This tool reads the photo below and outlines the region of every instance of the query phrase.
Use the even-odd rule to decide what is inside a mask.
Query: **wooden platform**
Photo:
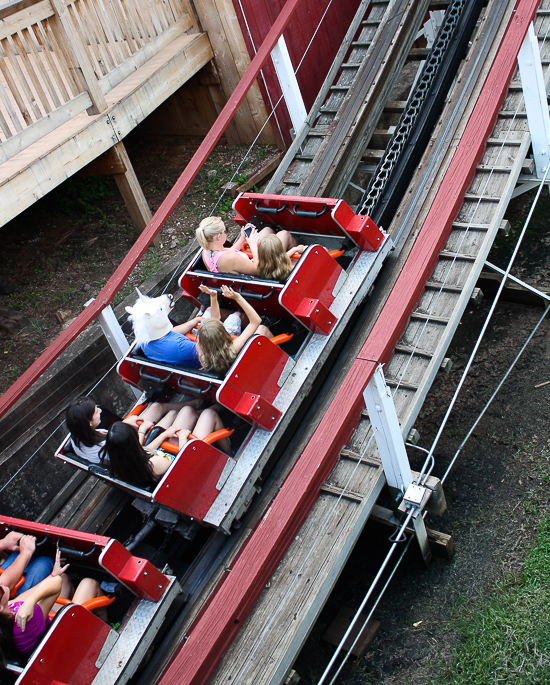
[[[193,23],[177,0],[151,2],[107,0],[100,7],[89,0],[40,0],[2,20],[0,27],[0,224],[4,224],[73,174],[110,149],[117,145],[118,177],[124,177],[127,187],[120,187],[127,204],[133,200],[137,205],[135,211],[146,224],[150,214],[122,144],[123,138],[214,57],[207,35],[190,31]]]

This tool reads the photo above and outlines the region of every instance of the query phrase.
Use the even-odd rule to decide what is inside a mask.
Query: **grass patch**
[[[520,683],[524,685],[540,685],[550,682],[550,516],[547,515],[540,524],[537,540],[529,551],[522,573],[507,576],[496,585],[489,599],[483,600],[474,610],[468,611],[459,618],[455,627],[461,641],[460,647],[456,650],[454,659],[440,682],[473,685],[485,685],[495,683]]]

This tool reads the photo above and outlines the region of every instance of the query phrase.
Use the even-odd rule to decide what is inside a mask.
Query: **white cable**
[[[441,483],[444,483],[461,451],[484,415],[504,383],[527,347],[529,343],[545,318],[550,308],[550,303],[544,311],[538,322],[527,339],[491,396],[459,446],[445,473],[441,479]]]

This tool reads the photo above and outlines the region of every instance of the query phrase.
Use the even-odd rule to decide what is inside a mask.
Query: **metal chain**
[[[408,142],[410,134],[421,108],[426,100],[442,60],[446,52],[467,0],[454,0],[447,10],[442,26],[428,56],[420,77],[413,92],[410,96],[405,110],[401,116],[394,133],[359,204],[358,214],[371,215],[373,210],[386,186],[394,167]]]

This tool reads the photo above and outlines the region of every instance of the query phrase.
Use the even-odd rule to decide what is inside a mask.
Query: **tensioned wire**
[[[318,532],[310,547],[309,551],[297,572],[295,574],[294,578],[297,579],[310,555],[313,553],[314,543],[325,531],[330,521],[330,517],[335,513],[336,509],[359,465],[358,461],[340,495],[335,501],[333,508],[326,518],[321,528]],[[275,619],[273,616],[262,631],[259,640],[256,641],[255,646],[249,658],[253,658],[254,655],[259,648],[259,644],[266,633],[270,628]],[[281,605],[292,589],[296,580],[293,580],[286,593],[280,600]],[[239,682],[241,676],[244,669],[244,665],[236,676],[235,681]],[[372,441],[372,433],[370,438],[364,449],[363,454],[365,453]],[[433,463],[433,453],[426,458]],[[369,591],[369,597],[374,589],[374,588],[374,583]],[[497,155],[497,160],[502,150],[502,145],[501,150]],[[401,559],[396,562],[399,563]]]
[[[1,494],[4,490],[14,479],[29,463],[65,423],[65,419],[63,419],[56,427],[35,450],[0,489]],[[89,396],[95,389],[118,364],[118,359],[115,362],[87,393],[85,396]]]
[[[517,363],[546,316],[550,308],[549,304],[519,352],[457,450],[441,481],[444,482],[466,443],[504,383]],[[324,683],[344,644],[356,623],[362,610],[373,593],[376,585],[380,579],[382,570],[387,566],[395,549],[394,543],[375,578],[371,584],[360,607],[353,618],[347,631],[337,647],[335,652],[318,683],[320,685]],[[381,599],[390,581],[402,560],[414,536],[410,535],[406,547],[396,562],[385,584],[380,590],[374,603],[352,644],[346,651],[329,685],[333,685]],[[475,349],[472,354],[448,409],[437,437],[441,434],[469,368],[481,341],[502,290],[502,287],[495,298],[494,305],[486,320],[484,327],[478,338]],[[507,271],[509,271],[519,248],[540,193],[545,184],[544,179],[541,183],[536,197],[533,201],[530,211],[510,262]],[[428,453],[423,470],[430,461],[433,467],[435,462],[433,453],[436,443],[436,438],[430,450],[414,446]],[[418,478],[418,483],[425,483],[429,473],[423,475],[422,470]],[[402,525],[396,542],[400,542],[399,538],[407,525]],[[427,510],[421,514],[425,518]],[[501,286],[507,280],[504,277]]]
[[[240,163],[230,179],[228,183],[232,183],[239,173],[244,163],[250,155],[253,149],[263,132],[272,117],[274,117],[280,132],[280,127],[276,115],[276,109],[284,98],[283,92],[274,105],[266,85],[271,110],[251,144],[243,156]],[[329,9],[334,0],[330,0],[308,44],[305,49],[298,65],[294,72],[296,76],[322,24]],[[179,263],[161,294],[165,293],[174,276],[179,270],[191,251],[198,247],[197,239],[193,239]],[[256,49],[244,11],[240,0],[239,3],[248,34],[252,44],[255,54]],[[210,211],[210,216],[214,213],[227,192],[227,186],[212,207]],[[262,77],[263,79],[263,71],[261,71]]]

